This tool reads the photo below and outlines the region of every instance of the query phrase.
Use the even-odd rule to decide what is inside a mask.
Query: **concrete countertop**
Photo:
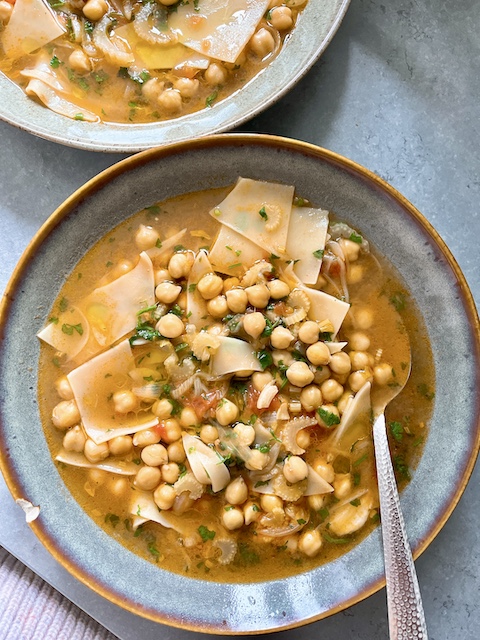
[[[422,0],[353,0],[343,23],[322,59],[286,97],[240,130],[270,133],[309,141],[349,157],[389,181],[427,217],[448,245],[464,272],[478,306],[480,299],[479,207],[480,197],[480,3],[474,0]],[[4,289],[19,257],[38,228],[59,204],[90,177],[119,160],[122,156],[97,154],[55,145],[0,122],[0,291]],[[478,638],[479,622],[480,562],[478,516],[480,512],[479,471],[478,464],[462,499],[447,524],[416,564],[431,640]],[[0,543],[123,640],[159,638],[177,640],[214,637],[162,627],[139,619],[110,605],[68,576],[44,550],[25,525],[0,478]],[[278,640],[333,636],[342,639],[374,640],[389,637],[384,590],[352,608],[308,627],[274,634]],[[7,605],[0,601],[0,611]]]

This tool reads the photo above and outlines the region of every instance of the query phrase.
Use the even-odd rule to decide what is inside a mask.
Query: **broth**
[[[79,421],[57,416],[55,429],[52,425],[52,411],[70,396],[63,375],[73,371],[112,349],[91,349],[92,337],[70,361],[47,345],[41,346],[39,399],[47,440],[66,486],[92,519],[128,549],[167,570],[206,580],[245,582],[279,578],[310,569],[346,553],[376,527],[379,517],[369,410],[359,410],[337,443],[334,435],[346,413],[348,396],[358,395],[359,375],[376,384],[397,384],[408,361],[408,347],[401,335],[395,344],[391,338],[396,308],[405,322],[412,349],[412,374],[399,400],[388,406],[387,415],[392,452],[400,488],[408,481],[421,453],[433,401],[433,363],[426,333],[414,303],[386,259],[373,253],[358,232],[329,220],[330,241],[316,252],[322,270],[314,286],[338,297],[341,284],[337,246],[342,248],[350,307],[336,336],[328,322],[302,317],[301,284],[292,277],[294,254],[285,259],[269,252],[253,264],[273,267],[255,274],[242,260],[247,249],[237,249],[238,234],[226,249],[233,254],[229,265],[221,265],[216,238],[226,211],[225,199],[231,188],[190,194],[150,206],[114,229],[88,252],[66,281],[51,313],[51,323],[66,327],[66,337],[80,338],[78,317],[66,324],[64,314],[76,307],[83,309],[93,290],[117,281],[122,273],[132,273],[141,248],[151,252],[157,287],[166,278],[181,290],[169,303],[163,302],[166,289],[156,290],[155,310],[140,310],[136,328],[127,332],[134,355],[137,391],[142,399],[129,413],[121,403],[133,400],[131,396],[112,398],[96,379],[96,394],[119,420],[157,416],[158,423],[125,436],[100,435],[99,440],[109,443],[108,457],[83,469],[71,464],[96,458],[98,447],[72,449],[74,432],[87,436]],[[194,266],[173,256],[200,256],[218,260],[212,272],[221,278],[221,290],[208,309],[216,315],[203,318],[195,330],[190,325],[197,309],[188,294],[198,296],[198,282],[191,283]],[[260,366],[253,370],[214,374],[220,347],[211,337],[229,337],[250,346]],[[223,292],[246,290],[228,274],[231,265],[239,281],[270,286],[268,301],[248,301],[243,313],[235,309],[235,298]],[[185,327],[170,340],[151,332],[166,315],[181,319]],[[265,195],[253,214],[275,226],[276,205]],[[114,460],[136,467],[132,475],[112,474],[97,465]],[[310,346],[326,342],[333,351],[322,366]],[[186,372],[176,378],[187,360],[194,363],[197,378],[190,386]],[[173,346],[168,355],[178,361],[169,369],[157,354],[168,345]],[[256,312],[265,321],[261,334],[249,324]],[[215,480],[217,469],[200,456],[216,455],[216,467],[222,467],[222,478]],[[154,468],[152,488],[137,472]],[[213,355],[198,349],[198,335],[209,342]],[[259,399],[267,386],[276,388],[259,409]],[[311,205],[296,197],[297,211],[311,211]],[[149,519],[153,505],[155,518],[169,517],[166,527]],[[290,282],[287,296],[275,290],[279,282]],[[286,330],[292,333],[291,344],[281,347]],[[130,439],[130,450],[120,452],[122,438]],[[343,340],[349,343],[337,351],[350,355],[331,358]],[[300,380],[307,368],[312,374],[312,381]],[[316,323],[318,339],[307,334]],[[175,238],[183,227],[188,229],[178,242]],[[226,299],[234,308],[221,312]],[[90,324],[96,323],[90,304]],[[111,374],[101,374],[108,386]],[[174,271],[183,262],[184,274]],[[175,243],[165,251],[171,237]]]
[[[51,0],[48,6],[41,0],[0,1],[0,69],[30,95],[58,113],[77,120],[129,123],[145,123],[166,120],[207,108],[237,91],[275,58],[294,29],[297,18],[307,0],[231,0],[227,2],[215,0],[170,1],[90,0],[85,4],[70,0]]]

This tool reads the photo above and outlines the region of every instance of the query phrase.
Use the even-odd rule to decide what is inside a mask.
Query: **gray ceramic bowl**
[[[0,72],[0,118],[29,132],[46,139],[70,146],[97,151],[128,153],[217,133],[231,129],[250,119],[272,104],[293,87],[305,74],[325,50],[339,27],[351,0],[310,0],[303,11],[293,34],[279,56],[258,75],[234,94],[210,108],[169,121],[149,124],[111,124],[74,121],[50,111],[25,95],[23,91]]]
[[[92,522],[67,491],[51,458],[40,423],[36,397],[39,347],[35,334],[43,326],[62,283],[84,252],[122,219],[157,201],[187,192],[232,184],[240,176],[295,184],[298,192],[318,205],[332,210],[359,230],[396,266],[421,309],[431,342],[436,368],[436,394],[430,431],[421,460],[401,500],[413,553],[418,557],[440,530],[463,492],[477,456],[480,438],[478,389],[480,384],[479,321],[466,282],[447,247],[424,217],[395,190],[369,171],[335,154],[302,142],[265,136],[225,135],[148,151],[127,159],[100,174],[71,196],[46,222],[27,250],[13,276],[2,309],[2,356],[0,369],[1,430],[0,437],[2,470],[13,496],[41,506],[40,517],[30,525],[45,546],[75,576],[107,599],[140,615],[183,628],[222,634],[245,634],[284,629],[324,617],[357,602],[381,587],[384,582],[382,547],[378,529],[344,557],[314,570],[288,579],[251,584],[227,584],[207,583],[171,574],[131,554]],[[209,607],[197,606],[208,599]]]

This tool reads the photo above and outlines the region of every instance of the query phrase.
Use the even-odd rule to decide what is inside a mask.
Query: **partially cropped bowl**
[[[446,245],[425,218],[393,188],[366,169],[338,155],[306,143],[274,137],[247,135],[222,135],[147,151],[118,163],[84,185],[53,213],[30,244],[9,283],[2,307],[2,357],[0,367],[1,467],[12,495],[40,506],[40,516],[29,525],[54,557],[76,577],[99,594],[134,613],[159,622],[191,630],[223,634],[247,634],[286,629],[326,617],[367,597],[384,585],[383,555],[378,527],[350,552],[313,570],[281,580],[270,580],[249,584],[206,582],[171,573],[134,555],[96,525],[69,494],[50,455],[41,424],[37,401],[39,345],[36,335],[45,322],[65,278],[88,249],[125,218],[157,201],[194,191],[231,185],[240,176],[295,185],[297,192],[318,206],[325,207],[363,233],[400,273],[423,318],[434,357],[436,394],[427,439],[421,459],[400,499],[415,558],[425,550],[443,526],[465,489],[479,450],[480,434],[478,388],[480,383],[479,320],[466,281]]]
[[[148,124],[95,122],[84,122],[55,113],[26,95],[24,91],[0,72],[0,118],[20,128],[43,138],[69,146],[96,151],[129,153],[167,144],[179,142],[232,129],[247,121],[270,106],[289,91],[307,72],[323,53],[338,29],[347,10],[350,0],[311,0],[301,12],[293,33],[288,38],[277,57],[249,81],[224,99],[218,101],[211,108],[207,107],[190,114]]]

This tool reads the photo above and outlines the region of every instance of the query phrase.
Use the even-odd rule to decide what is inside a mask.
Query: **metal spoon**
[[[388,403],[402,391],[410,375],[411,357],[403,371],[397,373],[398,386],[372,389],[372,404],[374,417],[373,434],[379,495],[386,581],[389,634],[392,640],[428,640],[425,618],[418,581],[411,551],[408,541],[389,449],[384,411]],[[399,315],[397,329],[400,333],[410,354],[407,332]]]

